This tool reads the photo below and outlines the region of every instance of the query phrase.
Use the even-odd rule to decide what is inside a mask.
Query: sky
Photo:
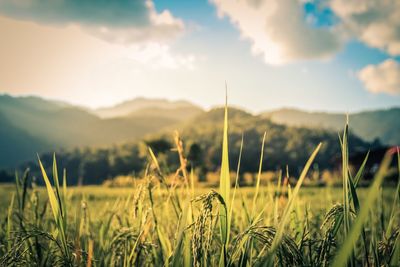
[[[229,103],[256,112],[284,107],[293,107],[309,110],[350,112],[400,106],[400,1],[396,0],[214,0],[207,1],[173,0],[113,0],[0,0],[0,93],[15,95],[37,95],[45,98],[61,100],[93,108],[113,105],[119,102],[136,97],[167,98],[172,100],[185,99],[207,108],[224,103],[225,86],[227,82]]]

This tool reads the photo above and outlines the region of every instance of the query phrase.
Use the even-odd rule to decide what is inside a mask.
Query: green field
[[[81,187],[68,187],[68,206],[72,209],[76,210],[80,205],[82,200],[86,201],[90,210],[91,221],[97,221],[102,219],[101,214],[105,212],[101,208],[115,204],[116,201],[124,202],[130,198],[133,198],[138,191],[134,188],[109,188],[101,186],[85,186]],[[301,189],[297,204],[301,210],[310,209],[314,215],[319,214],[323,215],[335,204],[342,202],[342,189],[337,187],[306,187]],[[8,209],[13,193],[15,193],[15,184],[5,184],[0,186],[0,194],[1,198],[0,205],[0,210],[5,211]],[[389,212],[395,195],[396,189],[391,187],[384,187],[382,191],[383,203],[388,205],[383,205],[385,212]],[[242,195],[246,201],[251,201],[254,195],[254,188],[248,187],[238,189],[238,195],[241,199]],[[266,207],[266,213],[268,210],[268,199],[274,194],[270,192],[267,187],[262,187],[260,198],[264,199]],[[46,187],[39,187],[37,190],[39,194],[39,198],[43,199],[47,198]],[[194,191],[196,197],[197,196],[208,193],[212,189],[204,188],[199,188]],[[361,201],[366,197],[368,188],[361,188],[357,190]],[[157,198],[165,198],[165,190],[161,189],[162,194],[157,196]],[[6,221],[6,213],[2,211],[2,222]],[[234,203],[240,208],[240,198]]]
[[[180,219],[175,214],[172,197],[159,184],[152,187],[154,203],[151,205],[146,187],[132,188],[108,188],[100,186],[71,187],[67,189],[66,205],[67,209],[67,236],[73,249],[77,249],[74,239],[79,238],[79,247],[82,252],[80,261],[73,264],[86,266],[88,259],[89,244],[93,242],[92,266],[131,266],[134,262],[126,263],[125,257],[132,252],[142,227],[146,226],[150,228],[142,244],[137,244],[135,261],[141,264],[160,265],[172,256],[179,242],[178,236]],[[302,247],[299,251],[300,255],[307,255],[299,265],[307,265],[316,261],[317,251],[324,236],[325,228],[320,229],[326,215],[332,207],[342,202],[342,189],[337,187],[311,188],[306,187],[301,189],[291,214],[291,218],[286,228],[289,236],[297,246]],[[261,187],[256,205],[256,214],[263,212],[257,225],[268,225],[278,227],[281,214],[288,201],[287,194],[276,195],[277,188],[272,185],[268,187]],[[368,234],[373,233],[378,237],[388,225],[396,189],[384,187],[374,208],[377,213],[371,213],[365,228]],[[250,224],[243,209],[251,211],[255,188],[239,188],[236,193],[232,216],[231,234],[233,238],[248,228]],[[209,219],[212,223],[210,231],[213,236],[208,253],[207,262],[200,265],[218,265],[220,248],[218,222],[218,201],[214,200],[212,212]],[[1,218],[2,226],[1,235],[2,245],[0,249],[4,260],[8,242],[5,235],[7,227],[7,208],[16,189],[15,185],[4,185],[0,187],[1,201]],[[31,220],[35,217],[34,212],[36,195],[39,200],[38,211],[42,213],[48,196],[45,187],[28,191],[25,210],[25,220]],[[37,230],[27,222],[28,228],[26,235],[31,231],[33,236],[37,235],[36,231],[47,231],[56,237],[57,233],[50,207],[48,205],[42,220],[36,221]],[[187,189],[177,189],[176,193],[179,197],[179,203],[184,211],[185,200],[194,199],[211,191],[207,188],[194,189],[194,196],[186,197]],[[12,229],[10,233],[12,239],[16,235],[23,235],[18,224],[18,202],[14,199],[14,212]],[[201,202],[192,202],[194,223],[203,213],[204,208]],[[26,259],[33,267],[38,262],[33,248],[32,256],[27,250],[21,258],[21,265]],[[61,254],[56,253],[46,260],[41,259],[43,265],[62,264],[56,260]],[[368,188],[361,188],[356,191],[362,204],[368,196]],[[40,247],[58,249],[51,241],[39,238]],[[253,262],[257,262],[259,251],[265,244],[260,243],[253,247]],[[156,228],[160,229],[167,244],[164,249],[159,242]],[[153,222],[151,206],[158,219],[158,228]],[[381,245],[378,240],[371,239],[368,246]],[[336,243],[341,245],[343,237],[339,230]],[[188,224],[186,232],[192,236],[193,225]],[[356,261],[356,265],[364,264],[365,257],[358,256],[362,261]],[[290,257],[280,263],[284,265],[295,259]],[[358,253],[363,254],[361,239],[359,242]],[[393,226],[397,227],[399,221],[398,211]],[[193,244],[191,244],[189,253],[193,258]],[[371,248],[370,262],[375,261]],[[332,260],[334,252],[333,248],[328,257]],[[23,244],[20,253],[27,248]],[[15,242],[19,244],[18,240],[12,240],[11,245]],[[160,256],[162,252],[170,255]],[[183,265],[180,261],[177,266]],[[18,255],[8,255],[14,257]]]
[[[45,187],[31,187],[26,175],[16,178],[16,185],[1,185],[0,266],[260,266],[400,266],[399,207],[399,187],[383,187],[383,182],[388,173],[393,156],[400,162],[400,155],[386,154],[379,169],[368,188],[357,188],[358,183],[363,179],[363,164],[357,171],[350,171],[348,163],[347,126],[341,139],[342,159],[342,187],[311,188],[303,186],[309,169],[320,148],[317,146],[305,165],[295,184],[288,184],[288,174],[281,174],[276,182],[271,181],[265,186],[261,184],[262,160],[260,164],[256,184],[252,187],[238,188],[238,175],[232,178],[229,171],[227,117],[225,114],[224,133],[219,188],[198,187],[194,182],[193,173],[187,170],[181,142],[176,142],[181,164],[173,180],[167,180],[153,151],[149,149],[150,161],[144,176],[132,188],[109,188],[104,186],[68,187],[65,172],[61,176],[54,157],[52,172],[47,173],[39,160]]]

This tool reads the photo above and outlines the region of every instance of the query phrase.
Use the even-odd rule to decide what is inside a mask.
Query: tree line
[[[323,142],[321,150],[315,161],[315,167],[321,169],[333,169],[340,154],[340,146],[337,132],[320,129],[312,129],[297,127],[290,127],[273,123],[268,119],[255,116],[239,110],[231,109],[229,115],[229,156],[231,169],[235,170],[238,162],[241,143],[243,135],[243,147],[240,172],[257,173],[260,160],[260,154],[264,132],[266,136],[263,164],[263,170],[275,170],[288,168],[295,177],[297,175],[318,143]],[[179,157],[174,148],[173,131],[167,131],[147,137],[141,141],[104,148],[79,148],[71,150],[58,151],[56,155],[59,167],[67,170],[68,183],[72,185],[79,184],[99,184],[118,175],[130,175],[140,178],[150,160],[148,150],[149,146],[156,155],[161,167],[166,173],[173,172],[179,167]],[[201,116],[181,126],[179,130],[183,142],[184,152],[188,161],[187,168],[194,169],[200,180],[205,180],[207,172],[217,172],[220,165],[221,151],[223,112],[219,108]],[[354,153],[367,150],[380,145],[378,141],[373,144],[366,142],[354,135],[349,135],[350,152]],[[30,168],[33,175],[38,174],[37,161],[32,161],[21,165],[20,169]],[[40,156],[45,166],[51,167],[53,153],[45,153]]]

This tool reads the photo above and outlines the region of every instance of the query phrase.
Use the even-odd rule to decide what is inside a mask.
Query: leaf
[[[46,172],[40,159],[38,155],[38,160],[42,175],[45,182],[49,200],[50,204],[53,214],[55,222],[57,226],[57,229],[60,235],[61,242],[63,249],[63,253],[65,262],[69,264],[71,259],[69,259],[70,255],[68,246],[65,233],[66,226],[66,222],[61,212],[61,207],[63,204],[61,198],[57,198]],[[56,162],[53,160],[53,171],[56,175],[57,169]],[[57,178],[53,178],[57,179],[55,182],[57,187],[58,181],[58,176]]]
[[[152,159],[153,163],[154,163],[157,170],[160,171],[160,167],[157,159],[154,153],[150,147],[148,147],[150,155]]]
[[[261,151],[260,155],[259,168],[257,178],[256,186],[254,195],[253,199],[252,212],[251,216],[253,217],[254,216],[255,208],[259,192],[261,175],[262,170],[262,166],[264,154],[265,141],[266,137],[266,132],[264,132],[262,143]]]
[[[225,106],[223,134],[222,153],[222,157],[220,178],[220,182],[219,191],[221,196],[226,204],[220,210],[220,225],[221,241],[223,245],[227,245],[229,241],[230,222],[229,213],[228,214],[229,209],[229,205],[230,189],[231,185],[230,180],[229,164],[228,147],[228,108],[226,102]]]
[[[230,218],[232,218],[232,215],[234,203],[235,198],[237,189],[239,185],[238,185],[240,170],[241,160],[242,156],[243,144],[244,138],[242,133],[241,143],[240,148],[238,161],[237,168],[235,183],[234,189],[231,202],[230,213]]]
[[[190,265],[190,239],[186,238],[189,236],[185,233],[185,229],[187,226],[187,222],[191,212],[190,213],[191,205],[190,207],[190,202],[187,202],[187,204],[183,210],[179,223],[177,238],[176,246],[175,246],[173,254],[171,257],[171,266],[175,267],[182,266],[182,262],[187,264],[183,264],[185,266]],[[182,259],[182,255],[184,256]]]
[[[48,195],[50,204],[53,214],[55,220],[58,221],[59,211],[58,201],[51,184],[46,172],[44,168],[40,159],[41,158],[38,158],[39,164],[43,178],[44,179]]]
[[[349,183],[350,191],[352,198],[354,207],[356,212],[358,213],[360,206],[358,198],[356,191],[356,188],[351,177],[349,177]]]
[[[365,166],[368,160],[369,156],[369,153],[371,152],[368,151],[365,157],[363,162],[360,167],[356,175],[353,180],[354,182],[355,187],[357,187],[358,184],[360,179],[362,176],[364,172]]]
[[[10,204],[8,209],[7,220],[7,230],[6,235],[7,233],[8,247],[8,251],[11,251],[12,240],[11,236],[12,224],[13,226],[12,219],[12,215],[14,203],[15,195],[15,193],[12,194],[12,195]]]
[[[367,194],[368,198],[366,198],[350,230],[339,251],[334,260],[333,266],[338,267],[345,266],[349,257],[353,251],[353,244],[357,241],[369,212],[378,196],[380,187],[385,176],[387,172],[391,161],[391,157],[389,153],[386,154],[376,175],[375,175],[373,184],[370,187]]]
[[[320,143],[313,152],[308,160],[305,165],[303,169],[296,185],[292,193],[289,201],[286,207],[281,220],[279,224],[279,228],[277,229],[276,233],[272,242],[267,265],[272,267],[273,263],[273,258],[274,254],[280,243],[284,233],[286,225],[289,219],[294,206],[294,203],[299,191],[302,184],[310,167],[321,147],[322,143]]]

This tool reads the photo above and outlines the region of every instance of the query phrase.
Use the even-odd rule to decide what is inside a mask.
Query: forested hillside
[[[57,151],[61,149],[69,149],[86,146],[108,146],[140,139],[147,134],[157,132],[165,128],[170,127],[202,111],[196,106],[189,106],[173,108],[172,106],[165,110],[161,107],[150,112],[147,108],[142,112],[138,110],[128,116],[104,119],[100,118],[91,111],[86,109],[55,101],[46,100],[36,97],[13,97],[6,95],[0,95],[0,104],[1,134],[0,146],[1,150],[0,167],[14,167],[21,162],[35,158],[36,154],[47,151]]]
[[[400,108],[390,108],[392,109],[368,111],[348,114],[353,130],[353,132],[365,140],[373,142],[375,139],[379,139],[382,143],[390,145],[396,145],[400,144]],[[263,116],[270,118],[275,122],[293,126],[331,129],[336,131],[343,128],[343,120],[346,115],[342,113],[312,112],[308,112],[296,109],[281,109],[264,113]]]
[[[178,129],[184,141],[186,153],[199,175],[216,170],[219,163],[222,125],[222,113],[219,108],[206,112],[196,106],[184,101],[173,102],[165,100],[153,100],[139,99],[125,102],[117,106],[101,110],[109,115],[123,112],[124,116],[101,118],[97,114],[100,110],[95,111],[60,102],[47,100],[35,97],[13,97],[3,94],[0,98],[0,121],[2,126],[0,130],[0,168],[13,172],[14,168],[36,159],[36,153],[43,154],[47,159],[54,151],[72,174],[74,182],[81,181],[91,183],[98,183],[103,180],[121,174],[141,173],[148,158],[147,146],[152,147],[159,156],[162,164],[173,170],[178,162],[176,153],[170,150],[174,147],[173,132]],[[302,166],[317,143],[324,142],[321,152],[316,161],[321,169],[332,166],[332,161],[339,153],[338,132],[342,129],[345,122],[345,114],[311,113],[294,110],[280,110],[259,115],[253,115],[238,109],[230,108],[230,119],[231,165],[236,166],[242,133],[244,138],[242,168],[243,172],[257,172],[262,136],[266,131],[265,168],[271,170],[289,165],[292,171],[296,171]],[[351,133],[364,138],[351,137],[351,152],[364,151],[381,145],[376,139],[392,144],[399,139],[399,109],[395,109],[367,112],[350,115],[350,127]]]
[[[325,169],[334,167],[334,161],[340,156],[340,147],[337,133],[331,131],[292,127],[276,124],[267,119],[260,116],[255,116],[237,109],[229,109],[229,132],[230,158],[231,168],[235,170],[239,155],[242,133],[244,138],[241,172],[257,172],[263,135],[266,131],[265,156],[263,162],[264,170],[270,170],[285,169],[287,164],[293,175],[297,175],[307,159],[319,142],[324,142],[316,161],[314,168]],[[151,147],[157,156],[162,169],[166,173],[176,170],[179,165],[178,155],[174,148],[174,131],[170,129],[158,134],[147,135],[142,141],[98,149],[93,148],[68,150],[57,153],[57,157],[60,167],[68,170],[69,183],[98,184],[107,179],[120,175],[129,175],[140,176],[144,171],[149,159],[148,147]],[[181,133],[181,137],[184,143],[184,150],[189,162],[189,168],[193,167],[201,179],[205,179],[206,173],[217,171],[220,165],[223,117],[223,109],[215,109],[196,117],[175,127]],[[352,134],[349,139],[351,153],[366,151],[371,148],[371,144],[363,141]],[[51,166],[52,153],[48,153],[41,156],[45,166]],[[33,171],[38,167],[35,161],[20,167],[30,167]]]

